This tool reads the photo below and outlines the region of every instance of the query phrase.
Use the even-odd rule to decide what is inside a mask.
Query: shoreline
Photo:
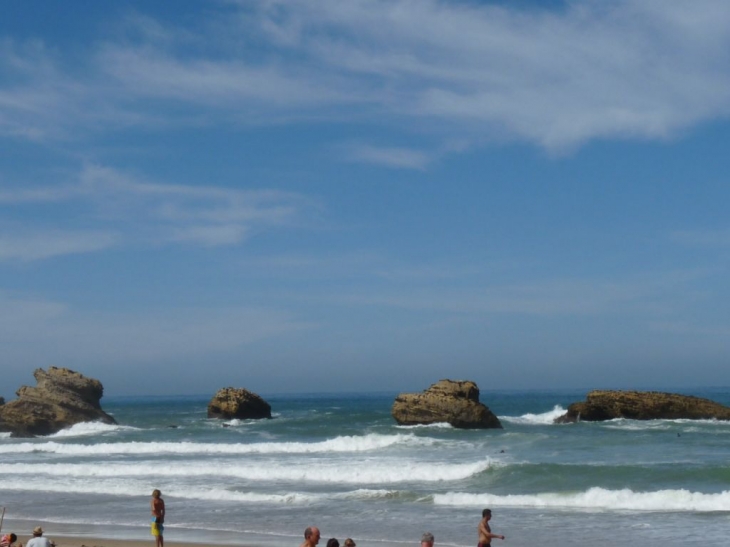
[[[47,521],[6,518],[3,523],[1,535],[15,533],[19,539],[13,545],[17,547],[21,544],[25,547],[32,536],[31,530],[36,526],[41,526],[44,531],[43,536],[55,543],[56,547],[155,547],[155,538],[151,535],[149,526],[101,525],[97,524],[63,523]],[[165,547],[185,547],[209,545],[236,545],[248,547],[278,547],[286,545],[297,545],[301,542],[298,537],[279,535],[268,537],[255,538],[256,534],[247,534],[230,530],[220,530],[192,529],[174,526],[166,528],[164,538]]]
[[[44,533],[44,537],[47,537],[55,543],[56,547],[154,547],[155,541],[151,535],[149,540],[135,539],[120,539],[104,538],[93,536],[66,536],[58,535],[52,536]],[[201,543],[193,542],[165,541],[165,547],[189,547],[192,545],[204,545]],[[32,536],[19,536],[18,542],[22,543],[24,547]]]

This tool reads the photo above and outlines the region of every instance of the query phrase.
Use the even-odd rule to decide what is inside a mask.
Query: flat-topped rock
[[[730,420],[730,408],[708,399],[685,395],[658,392],[594,390],[588,393],[585,401],[571,404],[566,413],[555,420],[556,423],[570,423],[578,421],[601,421],[621,418],[639,420],[668,419],[707,419]]]
[[[117,422],[100,407],[100,400],[103,395],[103,386],[98,380],[86,377],[79,373],[66,368],[50,367],[47,371],[39,368],[33,372],[37,383],[36,387],[22,386],[16,393],[19,399],[0,405],[0,431],[10,432],[14,436],[26,437],[52,434],[78,423],[96,421],[112,424]]]
[[[479,401],[479,389],[473,381],[456,381],[445,379],[434,384],[421,393],[403,393],[398,395],[395,400],[391,411],[393,417],[400,425],[412,425],[442,423],[447,423],[457,428],[503,428],[499,420],[488,407]]]
[[[209,418],[232,419],[254,419],[271,418],[271,407],[265,400],[258,395],[243,388],[226,387],[219,390],[213,397],[208,405],[207,415]]]

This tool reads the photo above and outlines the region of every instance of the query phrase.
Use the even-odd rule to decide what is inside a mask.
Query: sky
[[[115,2],[5,0],[0,25],[0,393],[9,401],[37,367],[64,366],[103,381],[106,395],[205,394],[230,385],[261,393],[419,391],[441,378],[475,380],[481,389],[664,389],[730,385],[730,4],[726,0],[506,1],[462,0],[122,0]]]

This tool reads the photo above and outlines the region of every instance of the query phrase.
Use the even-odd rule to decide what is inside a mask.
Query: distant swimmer
[[[430,532],[426,532],[422,535],[421,542],[421,547],[433,547],[435,540],[434,535]]]
[[[165,509],[165,504],[163,498],[162,500],[160,490],[156,489],[152,491],[152,498],[150,502],[150,507],[152,516],[151,529],[151,534],[156,538],[156,547],[164,547],[164,540],[163,535],[164,531]]]
[[[504,540],[506,536],[502,535],[493,534],[489,525],[489,521],[491,520],[491,509],[484,509],[482,513],[482,519],[479,523],[478,528],[478,533],[479,541],[477,547],[486,547],[490,545],[493,538]]]
[[[307,527],[304,532],[304,536],[305,540],[300,547],[315,547],[319,543],[320,537],[320,532],[317,527],[311,526],[313,527]]]

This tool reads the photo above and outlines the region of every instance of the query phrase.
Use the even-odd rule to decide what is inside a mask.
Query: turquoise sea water
[[[306,525],[318,525],[325,539],[354,537],[359,547],[417,545],[422,531],[433,531],[438,545],[475,546],[476,528],[483,507],[493,509],[492,528],[508,538],[494,545],[587,545],[609,543],[666,546],[695,541],[705,545],[725,545],[730,534],[730,423],[709,421],[618,421],[556,425],[551,422],[569,403],[584,399],[586,391],[556,392],[482,392],[482,400],[501,418],[504,430],[457,430],[443,424],[420,427],[398,427],[389,414],[395,394],[349,395],[266,396],[275,416],[272,420],[223,422],[206,418],[207,397],[103,399],[103,407],[117,418],[119,425],[81,424],[53,436],[29,440],[0,438],[0,504],[8,508],[3,530],[26,534],[37,522],[44,522],[49,535],[90,535],[125,538],[149,538],[149,497],[153,488],[161,489],[167,504],[166,540],[297,547]],[[730,405],[730,389],[683,391]]]

